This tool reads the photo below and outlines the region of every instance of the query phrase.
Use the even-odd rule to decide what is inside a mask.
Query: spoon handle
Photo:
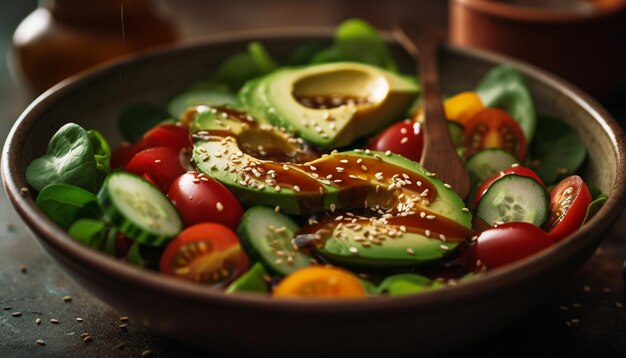
[[[392,32],[395,39],[415,58],[420,58],[419,75],[422,85],[424,120],[422,124],[425,133],[423,150],[420,164],[437,175],[440,179],[449,184],[462,198],[466,198],[469,192],[469,178],[466,168],[457,153],[450,134],[441,99],[438,76],[438,56],[439,43],[435,35],[426,31],[418,31],[410,40],[402,29],[395,27]]]

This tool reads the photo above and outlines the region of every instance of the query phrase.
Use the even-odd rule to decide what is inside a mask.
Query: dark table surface
[[[16,215],[2,190],[0,194],[0,357],[51,356],[140,356],[147,351],[158,357],[203,355],[203,353],[160,336],[134,322],[131,316],[125,329],[120,328],[125,313],[110,308],[72,281],[44,252]],[[450,355],[479,356],[523,356],[626,357],[626,316],[624,308],[624,285],[622,277],[622,264],[626,255],[626,215],[624,215],[606,237],[602,245],[580,271],[563,283],[555,295],[529,315],[501,331]],[[0,23],[0,56],[0,138],[5,138],[14,120],[31,99],[23,88],[10,81],[3,62],[10,31],[22,15],[34,4],[18,7],[16,17]],[[623,91],[606,102],[617,118],[626,123],[626,112],[619,98],[625,98]],[[94,339],[86,344],[81,337],[82,333],[89,333]],[[35,342],[40,339],[46,343],[44,347]],[[70,296],[72,301],[66,302],[64,296]],[[16,312],[22,312],[18,318],[12,315]]]

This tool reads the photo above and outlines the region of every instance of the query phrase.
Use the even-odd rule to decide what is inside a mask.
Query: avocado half
[[[281,69],[266,76],[248,81],[239,94],[239,100],[250,114],[274,125],[296,131],[299,136],[322,149],[331,149],[348,145],[356,139],[376,132],[400,118],[419,93],[419,87],[416,82],[374,66],[349,62],[334,63]]]

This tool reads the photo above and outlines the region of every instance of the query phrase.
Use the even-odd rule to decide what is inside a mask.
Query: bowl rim
[[[584,226],[568,238],[543,251],[512,264],[493,271],[481,278],[465,282],[459,286],[399,297],[378,297],[362,300],[335,300],[277,299],[265,295],[243,294],[232,295],[196,284],[172,278],[147,270],[138,268],[80,244],[43,214],[30,194],[22,195],[21,188],[29,187],[21,174],[19,161],[23,137],[39,116],[59,99],[91,83],[143,62],[155,60],[163,56],[176,56],[188,51],[195,51],[226,43],[258,40],[295,39],[307,40],[331,38],[335,29],[327,27],[290,27],[240,31],[212,35],[175,45],[142,52],[105,64],[71,77],[54,86],[32,102],[19,117],[11,129],[4,146],[1,165],[3,184],[8,197],[15,210],[41,243],[71,259],[73,265],[94,269],[98,273],[175,297],[211,304],[215,307],[235,307],[239,309],[261,309],[268,313],[288,313],[313,314],[341,312],[347,314],[399,311],[419,307],[427,310],[453,302],[465,302],[509,288],[538,276],[549,270],[550,266],[575,254],[596,240],[591,233],[598,228],[608,229],[622,211],[626,197],[626,137],[617,123],[595,100],[572,85],[544,71],[514,59],[485,51],[447,45],[445,50],[455,54],[496,63],[507,63],[519,69],[524,75],[536,78],[547,85],[561,91],[592,115],[608,135],[617,155],[615,183],[608,200],[598,213]],[[387,40],[391,41],[389,34],[382,32]]]
[[[450,2],[463,6],[476,12],[485,14],[504,19],[534,23],[555,23],[562,24],[573,23],[571,24],[597,20],[601,20],[606,17],[612,16],[626,9],[626,1],[620,0],[613,4],[600,7],[594,11],[589,13],[579,12],[573,10],[553,11],[546,9],[521,6],[488,0],[452,0]]]

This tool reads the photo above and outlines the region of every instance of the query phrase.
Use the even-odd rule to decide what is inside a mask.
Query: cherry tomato
[[[385,151],[389,150],[394,153],[401,155],[411,160],[420,162],[423,145],[423,134],[420,123],[409,121],[403,121],[394,124],[386,129],[372,140],[367,147],[370,149],[380,151]]]
[[[175,277],[194,282],[222,288],[226,286],[248,270],[249,260],[245,252],[241,247],[239,240],[233,231],[223,225],[212,223],[205,223],[192,226],[180,232],[166,248],[160,260],[160,272],[166,275]]]
[[[124,168],[136,154],[145,149],[142,143],[132,144],[124,143],[119,147],[112,152],[111,156],[110,165],[112,169],[117,169]]]
[[[180,151],[171,147],[156,147],[143,150],[134,156],[125,168],[126,171],[142,176],[166,193],[174,180],[186,171],[181,164],[180,159]]]
[[[527,143],[520,125],[507,113],[501,110],[493,108],[485,108],[472,117],[465,125],[465,146],[467,149],[465,153],[467,157],[484,148],[501,148],[515,155],[518,159],[523,160],[526,154],[527,148]]]
[[[111,168],[116,169],[125,167],[136,154],[145,149],[157,147],[172,147],[178,150],[191,147],[188,126],[172,124],[164,124],[156,127],[145,133],[143,137],[137,143],[131,144],[126,143],[114,150],[111,156]]]
[[[313,266],[298,270],[288,276],[279,283],[275,288],[273,294],[275,297],[296,298],[334,299],[341,298],[360,298],[365,296],[365,291],[358,278],[348,272],[338,268],[318,266]]]
[[[219,182],[202,174],[195,173],[186,173],[180,176],[173,182],[168,191],[167,195],[176,207],[183,220],[185,227],[204,222],[213,222],[221,224],[235,230],[243,214],[243,210],[237,198],[223,185]]]
[[[474,205],[477,206],[480,199],[494,182],[503,176],[513,174],[529,177],[535,180],[539,183],[545,188],[546,187],[541,178],[533,171],[525,167],[519,166],[515,166],[503,170],[499,173],[485,180],[479,188],[476,193],[474,200]]]
[[[479,235],[477,240],[472,248],[472,263],[474,268],[478,268],[485,267],[489,269],[503,266],[531,255],[542,250],[547,247],[551,246],[554,242],[543,230],[531,224],[523,222],[512,222],[495,226],[484,231]]]
[[[141,141],[145,148],[160,147],[172,147],[179,150],[190,147],[191,143],[189,137],[189,130],[187,126],[174,124],[164,124],[156,127],[145,133]]]
[[[587,186],[582,179],[578,175],[573,175],[564,179],[553,188],[550,193],[550,208],[551,214],[547,224],[547,228],[548,234],[555,242],[560,240],[576,230],[581,226],[586,215],[587,209],[592,200],[590,192]]]

